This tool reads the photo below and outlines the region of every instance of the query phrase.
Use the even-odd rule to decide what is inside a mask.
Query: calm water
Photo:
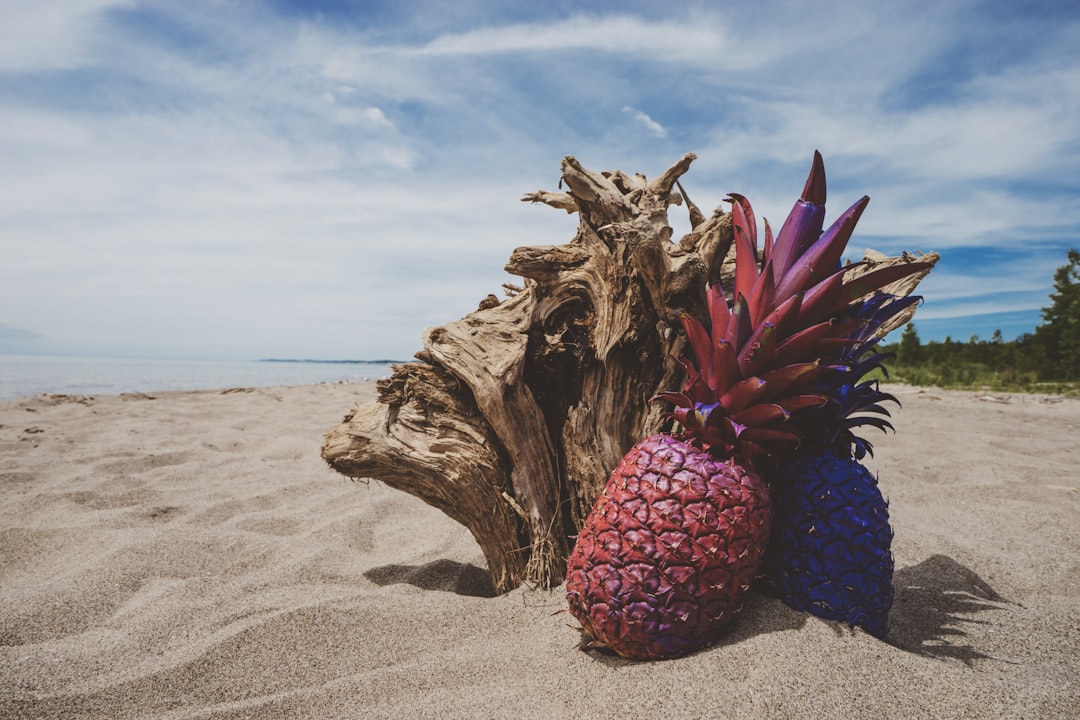
[[[309,384],[332,382],[373,380],[391,375],[390,363],[385,362],[328,363],[318,362],[209,361],[123,359],[6,355],[0,354],[0,402],[44,393],[82,395],[164,391]]]

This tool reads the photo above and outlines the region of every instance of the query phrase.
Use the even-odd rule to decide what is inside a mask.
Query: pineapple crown
[[[800,442],[809,431],[804,423],[788,423],[794,413],[828,405],[837,389],[835,378],[853,376],[874,332],[884,321],[870,300],[860,301],[886,285],[929,268],[925,261],[888,266],[852,278],[840,260],[857,222],[870,199],[864,195],[823,232],[826,194],[824,163],[817,151],[801,196],[775,238],[766,220],[762,255],[759,263],[756,219],[750,203],[743,195],[729,194],[736,256],[731,306],[718,282],[711,285],[706,293],[710,327],[684,312],[680,317],[695,359],[679,358],[685,370],[685,385],[681,392],[660,392],[655,398],[673,402],[672,414],[690,440],[720,455],[754,459]]]
[[[808,446],[829,448],[839,456],[861,459],[874,453],[872,442],[853,433],[855,429],[864,426],[876,427],[884,432],[893,429],[890,412],[883,403],[890,402],[901,405],[896,397],[881,390],[877,378],[865,379],[872,371],[879,370],[888,378],[888,371],[884,364],[893,354],[878,352],[876,331],[903,311],[923,300],[920,296],[897,297],[887,293],[876,293],[869,298],[852,304],[849,313],[865,322],[848,337],[855,343],[842,348],[834,362],[844,364],[847,371],[824,376],[814,385],[814,391],[829,398],[829,402],[805,410],[793,416],[792,421],[800,427],[799,435]]]

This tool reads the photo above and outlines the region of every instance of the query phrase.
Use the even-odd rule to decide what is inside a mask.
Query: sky
[[[706,214],[733,191],[749,196],[757,213],[778,227],[802,188],[815,148],[823,152],[829,183],[828,223],[864,193],[872,198],[847,252],[939,251],[943,259],[919,288],[925,299],[914,320],[922,340],[1031,333],[1049,302],[1053,274],[1080,239],[1080,4],[1073,2],[653,2],[530,2],[445,1],[275,2],[76,0],[51,3],[0,0],[0,349],[0,353],[220,359],[297,358],[407,359],[420,349],[423,329],[461,318],[512,278],[502,270],[514,247],[570,242],[577,216],[520,201],[525,192],[557,189],[561,158],[573,154],[587,167],[656,176],[688,151],[698,154],[682,185]],[[684,207],[670,210],[676,239],[689,229]]]

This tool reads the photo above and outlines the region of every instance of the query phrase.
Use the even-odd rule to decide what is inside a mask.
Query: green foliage
[[[1000,330],[995,331],[991,340],[985,341],[974,335],[965,343],[957,343],[947,336],[943,342],[931,341],[922,345],[913,323],[906,326],[898,343],[883,345],[881,350],[895,354],[895,360],[888,364],[889,380],[917,385],[1007,391],[1046,392],[1080,395],[1080,252],[1074,249],[1068,252],[1068,263],[1054,273],[1054,291],[1050,294],[1051,306],[1043,309],[1043,323],[1031,334],[1025,334],[1012,341],[1005,341]]]
[[[1047,364],[1040,344],[1032,334],[1026,334],[1012,341],[995,340],[985,341],[973,338],[966,343],[956,343],[947,338],[944,342],[930,341],[915,351],[911,340],[905,352],[903,341],[882,346],[882,351],[894,353],[895,358],[887,366],[889,377],[881,379],[916,385],[960,389],[981,389],[999,391],[1044,392],[1075,395],[1080,393],[1080,383],[1047,372]],[[919,357],[918,361],[910,361],[911,357]]]

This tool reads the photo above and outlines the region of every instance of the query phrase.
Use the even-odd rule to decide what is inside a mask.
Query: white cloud
[[[94,45],[104,31],[101,27],[101,15],[105,10],[134,6],[134,0],[65,0],[61,2],[27,2],[23,0],[4,0],[0,6],[0,71],[38,71],[71,68],[89,61],[94,55]]]
[[[688,22],[683,19],[652,21],[629,15],[595,16],[580,14],[563,19],[544,23],[515,24],[477,28],[462,32],[443,35],[421,47],[418,52],[425,55],[483,55],[497,53],[551,52],[573,50],[590,50],[611,54],[690,62],[702,62],[733,47],[727,29],[712,16],[701,17],[700,22]],[[731,59],[741,66],[738,57],[732,52]]]
[[[962,302],[943,302],[936,296],[926,295],[928,302],[917,311],[917,320],[935,320],[965,318],[978,315],[989,315],[1028,311],[1037,311],[1047,304],[1045,295],[1029,294],[1017,297],[997,298],[987,300],[974,300]]]
[[[373,125],[393,129],[394,125],[378,107],[369,107],[362,110],[362,116],[364,120]]]
[[[663,138],[667,136],[667,131],[661,124],[652,119],[649,115],[642,111],[637,110],[629,106],[624,106],[622,109],[624,113],[630,113],[637,122],[641,124],[650,131],[650,133],[659,138]]]

